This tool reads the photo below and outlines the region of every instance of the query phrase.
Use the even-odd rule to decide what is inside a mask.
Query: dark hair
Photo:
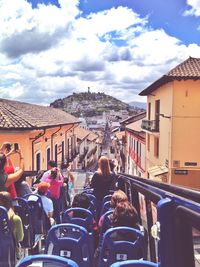
[[[53,160],[49,160],[48,163],[49,166],[53,168],[53,167],[57,167],[57,163]]]
[[[3,170],[6,163],[6,157],[4,153],[0,152],[0,170]]]
[[[82,193],[78,194],[77,193],[74,197],[72,204],[72,207],[79,207],[83,208],[88,209],[90,205],[90,200],[88,196],[86,195],[88,194]]]
[[[58,174],[58,172],[57,168],[53,168],[51,171],[51,175],[50,173],[51,177],[51,179],[56,179]]]
[[[117,205],[113,213],[113,226],[115,227],[120,226],[135,227],[135,225],[139,222],[138,215],[137,211],[136,210],[131,203],[127,202],[122,202]]]

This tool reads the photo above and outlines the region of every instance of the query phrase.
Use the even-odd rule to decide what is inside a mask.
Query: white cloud
[[[200,15],[200,0],[187,0],[187,5],[188,5],[191,7],[185,11],[184,14],[186,16],[194,16],[199,17]]]
[[[200,49],[197,44],[183,45],[177,38],[170,36],[162,29],[153,29],[148,26],[148,18],[142,18],[131,9],[126,7],[120,7],[91,14],[83,17],[77,0],[58,0],[61,8],[51,5],[46,6],[40,4],[35,10],[26,0],[0,0],[0,75],[1,79],[0,88],[1,97],[8,98],[15,98],[19,100],[35,103],[48,104],[58,98],[62,98],[74,92],[86,91],[89,85],[93,92],[103,91],[127,102],[143,99],[136,94],[190,55],[197,56]]]

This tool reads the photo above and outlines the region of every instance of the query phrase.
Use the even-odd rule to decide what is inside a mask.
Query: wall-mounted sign
[[[197,162],[185,162],[184,165],[187,166],[197,166]]]
[[[188,170],[181,170],[175,169],[174,172],[175,175],[188,175]]]

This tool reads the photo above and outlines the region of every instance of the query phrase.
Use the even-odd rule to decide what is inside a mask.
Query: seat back
[[[107,212],[110,208],[110,201],[107,201],[103,203],[102,201],[102,206],[100,214],[100,217]]]
[[[22,221],[23,226],[24,236],[23,241],[20,242],[22,248],[29,248],[33,247],[34,243],[34,236],[33,227],[31,221],[31,215],[29,207],[28,202],[26,199],[18,197],[14,199],[13,204],[14,210],[17,215],[19,215]]]
[[[96,210],[97,200],[95,196],[91,193],[84,193],[89,197],[90,201],[90,207],[88,208],[92,213],[94,218],[96,219]]]
[[[119,261],[134,259],[140,259],[144,257],[144,236],[140,231],[133,228],[127,227],[116,227],[111,229],[107,230],[103,237],[102,248],[100,249],[100,253],[99,266],[103,267],[107,267],[111,265],[113,263]]]
[[[91,212],[89,210],[82,208],[74,207],[76,208],[70,208],[65,211],[63,215],[63,223],[70,223],[79,225],[87,229],[88,232],[93,232],[93,216]]]
[[[79,265],[83,267],[92,267],[92,257],[89,244],[90,241],[88,232],[84,227],[77,225],[73,224],[63,223],[64,224],[59,224],[52,226],[48,233],[46,240],[45,251],[46,254],[51,254],[65,257],[75,261]]]
[[[130,260],[122,262],[117,262],[111,265],[110,267],[157,267],[159,266],[155,263],[147,261],[135,260]]]
[[[6,208],[0,206],[0,267],[14,267],[15,265],[15,243],[12,231],[12,226],[10,221],[8,217]]]
[[[16,267],[25,267],[35,263],[35,261],[39,267],[38,263],[39,264],[42,263],[42,266],[45,267],[79,267],[75,262],[69,259],[64,258],[59,256],[51,255],[35,255],[31,256],[28,256],[24,258],[18,263]]]
[[[94,221],[92,213],[88,210],[83,208],[71,208],[67,210],[66,210],[63,215],[63,223],[69,223],[79,225],[83,227],[88,231],[89,237],[89,245],[91,254],[95,253],[94,252],[94,234],[93,227]]]
[[[100,228],[100,240],[102,239],[104,234],[108,229],[112,227],[112,223],[110,214],[111,216],[113,212],[113,210],[110,210],[108,211],[103,215],[102,224]]]
[[[112,194],[110,194],[105,196],[104,197],[102,203],[103,204],[106,202],[111,200]]]
[[[40,195],[36,194],[28,194],[23,197],[28,201],[28,203],[31,215],[31,221],[33,228],[34,234],[46,234],[48,231],[50,227],[49,219],[46,214],[43,208],[42,200]]]

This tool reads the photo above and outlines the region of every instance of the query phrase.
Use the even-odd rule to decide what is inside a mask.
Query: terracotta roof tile
[[[76,134],[78,139],[82,140],[86,138],[86,136],[89,141],[93,141],[98,138],[98,135],[91,131],[80,127],[76,127],[75,130],[75,134]]]
[[[175,80],[186,80],[191,79],[196,80],[200,80],[200,58],[195,58],[189,57],[189,58],[171,70],[165,75],[164,75],[159,79],[153,83],[141,92],[140,93],[139,95],[143,96],[149,94],[161,86],[168,82]]]
[[[0,129],[34,129],[46,127],[51,127],[55,126],[60,125],[75,123],[79,122],[78,118],[75,117],[63,111],[49,107],[46,107],[32,104],[4,99],[0,99]]]

